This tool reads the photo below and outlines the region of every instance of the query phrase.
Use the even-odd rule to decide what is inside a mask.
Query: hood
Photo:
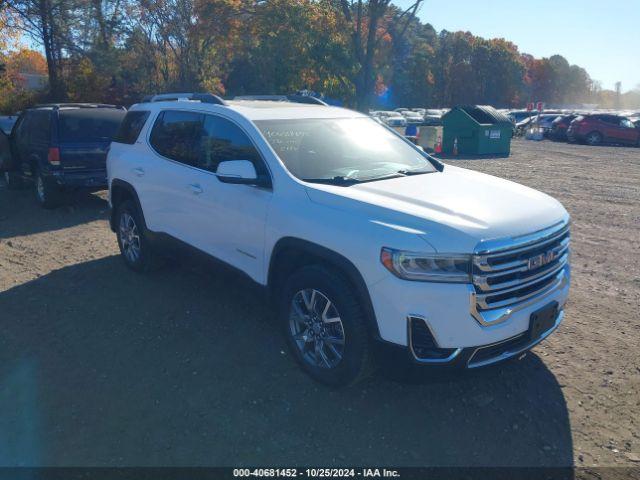
[[[414,231],[419,234],[439,252],[471,252],[479,241],[525,235],[550,226],[569,217],[567,212],[557,200],[543,193],[513,182],[462,168],[446,165],[443,172],[439,172],[364,183],[345,187],[316,184],[306,188],[311,201],[341,210],[349,210],[358,215],[365,215],[369,221]]]

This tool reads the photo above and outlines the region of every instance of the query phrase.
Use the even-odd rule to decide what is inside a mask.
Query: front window
[[[436,170],[426,154],[418,151],[396,135],[370,118],[338,118],[334,119],[314,119],[264,120],[255,122],[267,140],[290,172],[300,180],[323,183],[367,181],[419,173],[430,173]]]

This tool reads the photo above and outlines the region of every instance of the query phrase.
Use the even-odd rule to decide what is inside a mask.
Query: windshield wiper
[[[303,179],[303,181],[313,183],[318,183],[343,186],[349,186],[354,184],[363,183],[396,178],[403,177],[413,173],[408,174],[401,171],[396,172],[379,176],[365,177],[356,178],[352,177],[338,176],[331,178]]]
[[[331,178],[305,178],[301,180],[311,183],[316,183],[332,185],[346,186],[355,184],[361,182],[361,180],[351,177],[340,176],[336,176]]]
[[[399,170],[397,173],[408,176],[413,175],[417,175],[424,174],[433,173],[433,170],[417,169],[409,169],[405,170]]]

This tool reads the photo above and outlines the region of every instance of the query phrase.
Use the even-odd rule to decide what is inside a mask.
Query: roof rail
[[[287,96],[288,101],[298,103],[319,105],[328,106],[328,104],[322,100],[316,97],[310,95],[292,94]]]
[[[287,95],[243,95],[234,97],[234,100],[251,100],[272,101],[276,101],[297,103],[321,105],[327,106],[328,104],[320,99],[311,95],[293,94]]]
[[[63,108],[108,108],[125,109],[124,106],[110,104],[92,103],[51,103],[49,104],[36,104],[33,108],[52,108],[56,109]]]
[[[183,100],[199,101],[202,103],[206,103],[222,105],[227,105],[225,101],[218,96],[208,93],[168,93],[164,94],[147,95],[142,100],[143,103],[159,102],[164,101],[185,101]]]

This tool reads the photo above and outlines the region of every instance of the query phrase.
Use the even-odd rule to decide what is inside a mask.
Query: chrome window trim
[[[408,348],[414,360],[419,363],[428,364],[437,364],[450,362],[458,356],[462,352],[462,348],[456,348],[448,357],[441,359],[422,359],[417,356],[413,348],[411,328],[411,321],[414,319],[423,321],[431,333],[437,348],[448,348],[439,346],[433,330],[424,316],[417,314],[410,314],[406,316],[407,324],[407,330]]]
[[[161,159],[214,177],[219,181],[217,173],[212,171],[197,167],[163,155],[155,149],[150,140],[151,133],[161,114],[168,111],[177,112],[197,113],[203,116],[209,115],[216,116],[228,121],[238,127],[248,138],[259,155],[262,162],[267,170],[269,176],[269,180],[271,184],[269,187],[260,187],[252,185],[245,185],[251,187],[266,191],[273,191],[273,174],[269,165],[263,153],[247,130],[235,120],[227,116],[215,111],[194,109],[167,108],[161,109],[154,113],[153,121],[145,125],[147,129],[144,135],[146,144],[155,155]],[[142,130],[138,136],[142,138]]]

